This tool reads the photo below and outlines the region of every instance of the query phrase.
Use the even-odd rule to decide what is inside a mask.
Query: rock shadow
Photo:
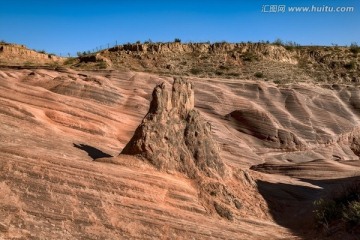
[[[286,184],[284,183],[274,183],[258,180],[257,184],[259,192],[266,201],[269,209],[269,211],[276,223],[291,230],[294,234],[302,239],[327,239],[322,233],[320,229],[317,229],[314,214],[314,201],[320,198],[325,198],[329,197],[349,184],[353,183],[355,181],[359,181],[359,176],[350,178],[323,180],[318,180],[300,179],[301,181],[312,184],[315,187]]]
[[[102,151],[94,147],[84,144],[77,144],[73,143],[73,145],[74,147],[84,151],[94,160],[101,158],[109,157],[113,157],[113,156]]]

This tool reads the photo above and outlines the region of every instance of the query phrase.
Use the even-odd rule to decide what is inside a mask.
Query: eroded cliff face
[[[171,93],[167,91],[165,83],[156,86],[152,94],[152,98],[149,111],[138,128],[136,130],[133,137],[121,152],[123,154],[139,155],[142,156],[158,168],[165,170],[176,170],[186,174],[191,178],[195,178],[200,174],[204,174],[209,177],[220,178],[225,176],[226,172],[226,168],[219,155],[219,148],[212,138],[211,133],[211,125],[203,119],[198,111],[194,109],[194,92],[192,84],[180,78],[175,78]]]
[[[238,43],[216,43],[212,44],[208,43],[194,43],[184,44],[174,42],[176,43],[133,44],[128,44],[122,45],[109,49],[110,52],[124,52],[142,55],[149,53],[162,55],[171,54],[199,54],[219,55],[231,57],[235,59],[241,59],[242,54],[251,53],[262,59],[273,60],[295,64],[298,62],[291,52],[287,52],[285,48],[273,45]]]
[[[338,83],[343,82],[360,82],[360,55],[348,47],[293,46],[268,44],[264,43],[185,43],[174,42],[170,43],[152,43],[120,45],[100,52],[99,54],[116,69],[123,69],[188,76],[232,78],[237,79],[249,79],[258,78],[279,83],[288,83],[313,81]]]
[[[2,62],[6,64],[21,64],[21,65],[25,64],[29,65],[30,64],[53,63],[57,62],[61,62],[65,59],[51,54],[41,53],[31,50],[27,48],[23,45],[14,44],[0,43],[0,62]]]

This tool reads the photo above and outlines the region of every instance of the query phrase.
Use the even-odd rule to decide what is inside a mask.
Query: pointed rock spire
[[[154,165],[159,169],[168,170],[176,170],[184,173],[191,178],[195,178],[200,173],[213,178],[222,178],[226,173],[226,167],[220,158],[218,148],[212,137],[208,125],[203,119],[198,111],[194,109],[194,94],[193,85],[189,82],[181,78],[175,78],[172,88],[171,97],[164,83],[156,86],[153,92],[149,111],[135,132],[134,135],[122,151],[121,154],[137,155],[141,156]]]

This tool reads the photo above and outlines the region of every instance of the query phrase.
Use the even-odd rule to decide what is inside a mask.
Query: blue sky
[[[60,1],[52,0],[43,1],[37,0],[18,1],[14,0],[3,0],[0,7],[0,40],[24,44],[30,48],[65,55],[70,52],[73,56],[77,51],[87,51],[108,43],[122,43],[148,40],[157,41],[172,41],[176,38],[180,38],[183,42],[190,41],[226,41],[231,42],[268,40],[273,41],[278,38],[287,41],[294,41],[303,45],[329,45],[333,44],[348,45],[353,42],[360,43],[360,0],[343,1],[339,0],[252,0],[242,1],[238,0],[206,1],[187,0],[147,1],[126,1],[104,0],[100,1],[64,0]],[[349,6],[354,7],[354,12],[338,13],[321,12],[299,13],[289,12],[288,7],[295,6],[303,7],[320,6]],[[261,8],[265,5],[285,5],[287,10],[283,13],[264,13]]]

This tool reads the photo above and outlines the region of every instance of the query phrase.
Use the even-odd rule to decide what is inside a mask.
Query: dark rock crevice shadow
[[[74,147],[84,151],[94,160],[101,158],[112,157],[114,157],[113,156],[102,151],[94,147],[84,144],[77,144],[73,143],[73,145]]]

